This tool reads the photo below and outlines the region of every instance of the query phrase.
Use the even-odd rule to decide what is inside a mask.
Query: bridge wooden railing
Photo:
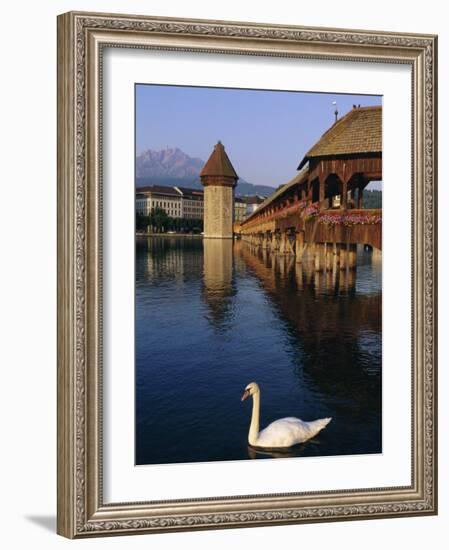
[[[291,233],[300,233],[305,243],[353,243],[369,244],[377,249],[382,249],[382,209],[328,209],[320,210],[318,203],[309,203],[301,201],[290,206],[266,215],[257,216],[235,227],[235,231],[242,235],[262,235],[266,233]]]

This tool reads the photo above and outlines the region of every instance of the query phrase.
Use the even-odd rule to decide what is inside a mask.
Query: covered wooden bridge
[[[313,260],[317,271],[332,265],[339,267],[356,267],[356,244],[367,244],[381,251],[382,245],[382,209],[363,209],[363,191],[370,181],[382,180],[382,110],[381,106],[369,107],[355,107],[336,122],[305,155],[298,167],[298,174],[264,201],[258,209],[235,229],[245,242],[282,254],[295,254],[297,261]]]

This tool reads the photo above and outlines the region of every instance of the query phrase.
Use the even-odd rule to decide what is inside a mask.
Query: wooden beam
[[[340,208],[342,209],[346,209],[347,207],[347,194],[348,190],[347,181],[345,178],[341,183],[341,195]]]
[[[358,208],[360,209],[363,208],[363,194],[364,186],[359,186],[358,190],[358,194],[357,207]]]

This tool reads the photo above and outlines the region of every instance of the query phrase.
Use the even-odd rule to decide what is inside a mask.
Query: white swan
[[[333,418],[324,418],[313,421],[307,422],[295,417],[288,417],[277,420],[268,425],[266,428],[259,432],[260,396],[260,389],[257,383],[252,382],[247,385],[241,398],[242,402],[249,396],[253,396],[253,404],[252,415],[248,437],[248,444],[254,447],[269,449],[288,448],[311,439],[321,431]]]

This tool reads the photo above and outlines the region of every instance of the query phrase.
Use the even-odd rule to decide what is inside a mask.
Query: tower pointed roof
[[[214,149],[208,160],[205,164],[200,173],[200,177],[207,176],[224,176],[238,179],[238,176],[227,155],[223,144],[219,141],[214,147]]]

